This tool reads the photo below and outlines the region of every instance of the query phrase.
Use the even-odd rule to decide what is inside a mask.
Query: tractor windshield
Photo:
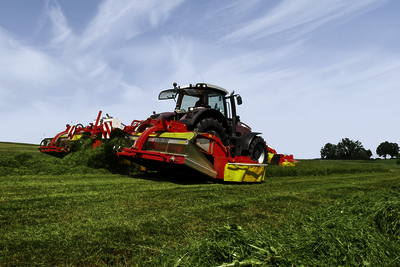
[[[181,100],[180,110],[186,112],[189,110],[189,107],[201,107],[205,106],[206,102],[205,101],[205,92],[204,90],[190,89],[185,89],[181,94],[180,96]]]
[[[217,110],[226,116],[224,101],[224,97],[219,93],[210,91],[206,94],[206,90],[190,89],[185,89],[179,93],[177,104],[177,109],[181,112],[185,112],[189,111],[189,108],[192,107],[194,108],[199,107],[211,108]],[[205,98],[207,94],[208,98]]]

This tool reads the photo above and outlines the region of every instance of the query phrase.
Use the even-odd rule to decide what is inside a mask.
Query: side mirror
[[[242,99],[240,95],[238,95],[237,98],[237,105],[241,105],[242,103]]]
[[[176,89],[167,89],[169,90],[165,90],[161,92],[160,93],[158,97],[159,101],[160,100],[175,99],[177,94],[178,93],[174,90]]]

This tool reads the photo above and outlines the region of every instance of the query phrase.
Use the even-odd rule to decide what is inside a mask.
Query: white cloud
[[[52,22],[53,36],[52,41],[52,45],[55,46],[59,45],[63,43],[68,43],[68,45],[72,45],[76,39],[73,33],[71,28],[68,25],[68,23],[60,7],[57,2],[52,2],[52,6],[47,10],[48,14],[48,16]]]
[[[160,27],[170,15],[171,10],[180,4],[183,0],[163,1],[152,0],[148,1],[132,0],[133,1],[116,0],[107,0],[100,5],[99,12],[82,35],[82,46],[83,48],[108,44],[129,40],[135,37],[139,34],[147,30]]]
[[[163,40],[167,48],[163,51],[168,53],[170,59],[165,63],[169,65],[172,72],[169,76],[171,80],[182,77],[186,80],[190,80],[197,76],[196,73],[196,55],[194,54],[192,41],[184,38],[173,38],[170,36],[166,36]]]
[[[48,94],[52,94],[51,88],[61,86],[66,81],[73,78],[64,69],[62,65],[42,51],[19,43],[6,33],[0,31],[0,51],[2,64],[0,64],[0,84],[2,97],[0,100],[1,107],[12,110],[14,108],[22,108],[27,104],[29,105],[28,100],[34,98],[41,98]]]
[[[322,26],[332,23],[338,24],[343,22],[347,16],[353,16],[367,10],[367,9],[385,2],[376,0],[358,1],[349,1],[343,0],[325,1],[303,0],[296,1],[286,0],[280,2],[274,9],[270,10],[263,16],[248,22],[244,26],[221,38],[221,41],[242,41],[255,40],[276,34],[290,34],[289,39],[303,35]]]

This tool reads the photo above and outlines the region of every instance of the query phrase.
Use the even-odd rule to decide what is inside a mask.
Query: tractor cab
[[[248,150],[250,142],[260,133],[253,133],[248,125],[240,121],[240,117],[236,114],[236,105],[242,105],[242,99],[240,95],[232,93],[228,95],[228,91],[221,87],[210,84],[204,83],[191,84],[182,86],[178,86],[174,83],[174,88],[162,91],[159,95],[159,100],[164,100],[173,99],[176,103],[174,112],[165,112],[151,115],[151,119],[164,119],[168,121],[178,121],[186,125],[189,131],[208,132],[214,132],[218,135],[225,146],[234,144],[236,151],[231,151],[232,154],[241,155],[243,150]],[[242,142],[244,146],[242,149]]]
[[[240,121],[240,117],[236,113],[236,105],[242,105],[242,100],[240,95],[235,95],[234,92],[228,95],[228,91],[221,87],[214,85],[205,83],[201,83],[179,86],[175,83],[173,83],[174,88],[165,90],[160,93],[158,99],[163,100],[173,99],[176,103],[174,112],[164,112],[159,114],[155,114],[150,118],[157,119],[162,119],[179,121],[187,125],[189,130],[193,130],[201,120],[208,118],[212,118],[218,121],[225,128],[228,135],[239,136],[251,131],[250,127]]]
[[[265,142],[262,138],[258,136],[260,133],[252,131],[250,127],[241,121],[236,111],[236,106],[242,104],[242,100],[241,96],[233,92],[229,94],[227,90],[221,87],[206,83],[201,83],[178,86],[174,83],[174,88],[162,91],[159,95],[159,100],[175,99],[175,107],[174,112],[165,112],[151,116],[152,119],[164,119],[168,121],[178,121],[186,125],[188,130],[201,133],[212,133],[220,138],[223,145],[229,147],[231,155],[250,155],[251,159],[255,159],[261,163],[265,163],[267,150]]]
[[[188,84],[190,85],[181,86],[177,87],[174,83],[174,89],[170,89],[162,91],[159,95],[159,100],[174,99],[176,102],[175,112],[179,114],[187,113],[196,110],[204,108],[210,108],[219,111],[223,116],[227,117],[225,98],[228,92],[224,89],[220,87],[214,85],[202,83],[199,83],[195,85]]]

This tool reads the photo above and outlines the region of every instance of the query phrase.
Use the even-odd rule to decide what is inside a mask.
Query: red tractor
[[[242,105],[242,99],[240,95],[232,93],[228,95],[228,91],[223,88],[211,84],[203,83],[191,84],[183,86],[178,86],[174,83],[174,88],[162,91],[159,95],[159,100],[163,100],[172,99],[176,101],[175,112],[165,112],[149,116],[153,119],[164,119],[168,121],[179,121],[187,126],[188,131],[209,132],[213,130],[221,140],[222,144],[229,147],[232,156],[247,156],[260,163],[267,163],[268,157],[268,150],[265,141],[259,135],[262,133],[256,132],[252,132],[250,127],[241,121],[236,111],[236,105]]]
[[[242,175],[234,181],[260,181],[264,174],[264,168],[268,160],[268,149],[264,140],[260,137],[258,132],[252,132],[250,127],[241,121],[236,112],[236,105],[242,105],[242,98],[233,92],[229,95],[227,90],[217,86],[205,83],[201,83],[178,86],[174,83],[174,88],[162,91],[159,95],[159,100],[166,100],[170,99],[176,102],[175,111],[169,112],[155,113],[146,120],[138,123],[135,132],[126,136],[124,148],[119,147],[118,156],[152,169],[193,174],[193,170],[197,175],[228,180],[234,179],[227,177],[239,173],[232,170],[245,170],[247,178]]]

